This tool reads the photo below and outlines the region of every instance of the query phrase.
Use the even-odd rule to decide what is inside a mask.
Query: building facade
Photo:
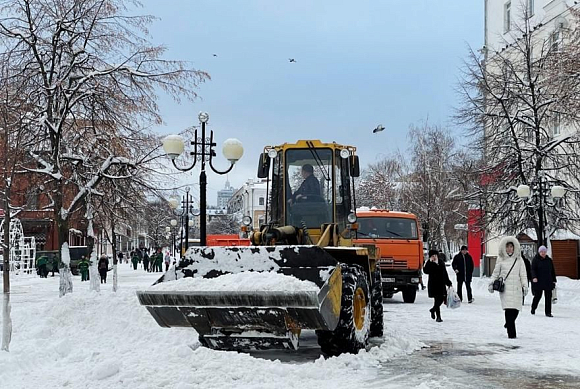
[[[235,215],[239,221],[245,216],[250,216],[252,219],[252,226],[256,229],[266,222],[265,217],[267,196],[266,189],[267,185],[265,179],[258,180],[248,179],[241,188],[236,191],[228,202],[228,213]]]
[[[579,1],[569,0],[484,0],[485,12],[484,46],[482,51],[486,68],[490,66],[491,60],[498,54],[508,57],[515,52],[512,47],[516,46],[524,33],[520,26],[528,26],[540,44],[532,48],[530,58],[532,63],[548,50],[557,53],[566,42],[567,33],[575,26],[571,8],[580,9]],[[549,249],[554,260],[557,274],[579,279],[580,260],[579,256],[580,250],[579,242],[580,237],[571,231],[556,230],[549,239]],[[523,250],[528,258],[536,253],[538,244],[535,229],[526,229],[517,235]],[[486,256],[492,258],[497,255],[499,240],[503,233],[496,231],[486,231],[486,236],[481,238]],[[562,123],[558,119],[554,119],[545,127],[549,137],[552,139],[576,130]],[[489,273],[489,260],[488,267],[483,273]],[[564,176],[560,178],[567,181]],[[484,131],[490,131],[488,127]]]
[[[218,191],[217,196],[217,207],[221,209],[226,209],[228,205],[228,203],[230,199],[233,195],[235,191],[235,190],[230,184],[229,180],[227,181],[226,181],[224,189]]]

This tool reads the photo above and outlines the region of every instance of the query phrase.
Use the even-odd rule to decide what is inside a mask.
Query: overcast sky
[[[246,179],[255,177],[258,156],[264,146],[304,139],[319,139],[357,146],[363,166],[405,148],[409,124],[419,124],[428,118],[430,123],[446,126],[457,135],[461,134],[450,119],[458,100],[454,88],[468,45],[478,49],[483,45],[483,2],[474,0],[384,0],[366,1],[314,0],[310,1],[254,0],[145,0],[142,12],[160,17],[151,28],[151,41],[168,47],[167,58],[190,61],[195,68],[209,72],[212,79],[199,88],[200,99],[194,103],[177,103],[162,95],[160,105],[165,125],[156,129],[160,133],[176,132],[197,123],[197,113],[202,110],[210,113],[210,125],[220,146],[215,166],[228,166],[221,154],[221,144],[226,138],[235,137],[243,142],[246,154],[228,177],[233,186],[240,187]],[[225,177],[208,174],[208,203],[216,204],[216,191],[224,187]],[[183,181],[190,181],[197,193],[198,169]],[[380,122],[387,129],[379,134],[371,133]]]

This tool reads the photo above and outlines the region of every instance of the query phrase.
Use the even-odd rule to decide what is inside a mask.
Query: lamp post
[[[175,259],[175,227],[176,227],[178,223],[176,219],[172,219],[170,222],[171,226],[170,228],[172,236],[172,255]]]
[[[190,142],[194,149],[189,153],[193,158],[193,162],[190,166],[184,167],[176,165],[176,158],[184,152],[185,145],[182,137],[178,135],[169,135],[163,139],[163,149],[172,162],[175,168],[181,171],[188,171],[194,168],[198,160],[201,165],[201,170],[199,178],[200,192],[200,246],[206,246],[206,192],[207,188],[206,161],[214,172],[221,175],[226,174],[231,171],[235,164],[243,156],[243,148],[242,144],[239,140],[232,138],[225,140],[223,146],[222,151],[225,158],[230,161],[230,167],[224,171],[220,171],[213,166],[213,159],[216,155],[214,148],[217,145],[214,142],[213,129],[210,133],[209,139],[206,136],[206,125],[209,119],[209,115],[205,112],[201,112],[198,116],[201,126],[201,137],[198,137],[198,133],[195,129],[194,139]]]
[[[180,203],[179,198],[173,198],[169,200],[169,204],[173,211],[176,216],[180,216],[186,219],[182,226],[185,230],[185,244],[182,239],[181,250],[180,255],[183,256],[188,247],[189,239],[189,215],[193,208],[193,200],[190,194],[190,188],[186,186],[186,193],[181,200],[182,210],[180,213],[177,209]]]
[[[548,183],[543,175],[538,175],[536,179],[533,182],[532,187],[524,184],[518,186],[516,191],[519,198],[526,201],[526,207],[531,210],[537,210],[539,231],[538,232],[538,245],[546,245],[547,241],[545,231],[546,220],[545,211],[545,206],[551,206],[556,207],[560,199],[562,199],[566,192],[566,189],[562,186],[558,185],[554,185],[550,188],[548,187]]]

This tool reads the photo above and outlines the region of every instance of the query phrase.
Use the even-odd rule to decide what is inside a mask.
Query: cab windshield
[[[333,155],[331,149],[313,148],[309,149],[291,149],[286,151],[287,181],[286,179],[285,199],[287,206],[287,219],[292,225],[299,226],[305,225],[310,228],[320,228],[321,224],[332,222],[333,218],[332,206],[333,202],[333,193],[332,178],[334,173],[333,168]]]
[[[359,217],[358,220],[359,226],[358,233],[360,238],[368,238],[399,239],[414,240],[418,239],[418,233],[416,221],[413,219],[389,217]]]

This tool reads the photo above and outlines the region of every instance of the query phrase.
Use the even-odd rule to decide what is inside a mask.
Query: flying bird
[[[217,53],[216,55],[214,52],[213,57],[217,57]]]
[[[379,124],[373,131],[373,133],[377,133],[382,131],[386,128],[381,124]]]
[[[289,62],[292,63],[296,63],[296,60],[293,58],[289,58]]]

